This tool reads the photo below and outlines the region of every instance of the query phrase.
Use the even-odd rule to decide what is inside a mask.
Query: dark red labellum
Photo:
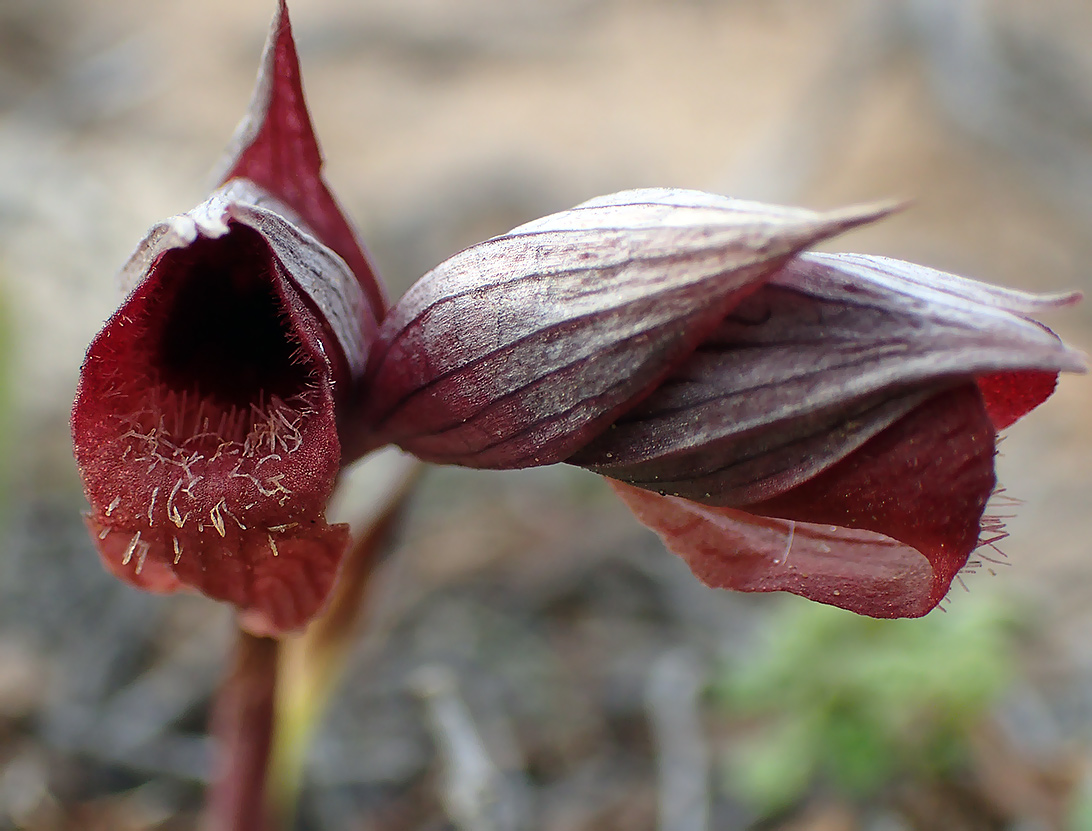
[[[75,453],[91,508],[87,523],[106,566],[121,578],[148,590],[167,592],[189,587],[237,606],[242,624],[254,634],[273,635],[299,629],[319,612],[331,592],[350,538],[347,527],[328,525],[324,513],[343,460],[341,436],[353,390],[361,378],[385,301],[361,247],[321,177],[321,159],[304,100],[287,13],[283,1],[275,18],[251,109],[226,168],[225,185],[203,204],[154,228],[122,272],[127,298],[89,346],[71,418]]]

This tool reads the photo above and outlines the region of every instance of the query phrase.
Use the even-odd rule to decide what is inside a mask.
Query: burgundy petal
[[[747,507],[750,512],[815,523],[826,523],[881,533],[918,548],[936,567],[939,560],[953,557],[961,568],[978,541],[981,515],[994,488],[995,432],[976,386],[966,385],[935,395],[840,462],[792,490]]]
[[[375,321],[382,317],[386,308],[384,293],[357,235],[326,184],[321,173],[322,158],[304,96],[298,58],[285,1],[279,0],[262,59],[257,85],[246,117],[240,125],[225,163],[221,184],[236,178],[252,181],[291,208],[315,236],[342,258],[356,277],[369,302],[369,315],[363,322],[370,328],[366,335],[374,334]]]
[[[632,484],[708,504],[742,506],[786,491],[835,463],[942,387],[977,379],[996,428],[1004,427],[1049,396],[1058,370],[1083,370],[1083,360],[1045,328],[1021,315],[1064,302],[1070,298],[1041,298],[980,284],[909,263],[858,255],[804,254],[792,260],[727,315],[718,328],[649,396],[567,461]]]
[[[1058,372],[1032,371],[997,373],[981,376],[977,380],[988,413],[996,429],[1000,430],[1009,426],[1042,403],[1054,393],[1057,384]]]
[[[649,392],[713,330],[722,318],[791,256],[810,244],[887,213],[889,208],[862,208],[827,214],[771,207],[688,191],[648,190],[615,194],[545,218],[463,251],[423,277],[385,319],[370,367],[365,406],[369,445],[393,442],[427,460],[478,467],[509,468],[552,463],[566,458]]]
[[[156,228],[126,269],[136,287],[92,343],[83,367],[72,418],[75,453],[92,510],[88,523],[108,568],[138,586],[168,592],[185,585],[237,605],[254,634],[271,634],[299,628],[318,611],[330,591],[349,536],[344,528],[328,526],[323,515],[341,461],[335,407],[363,366],[362,332],[354,324],[364,297],[341,259],[273,213],[217,195],[196,210]]]
[[[915,550],[876,533],[750,515],[742,510],[707,506],[674,497],[665,497],[619,482],[610,483],[642,523],[658,533],[667,547],[684,559],[697,577],[709,586],[747,592],[785,591],[861,614],[879,617],[917,617],[929,611],[934,578],[928,562]]]
[[[781,496],[743,510],[712,507],[611,482],[640,520],[659,534],[668,547],[685,558],[695,573],[709,585],[746,591],[785,591],[875,617],[916,617],[936,607],[978,543],[982,512],[993,489],[994,431],[977,390],[963,386],[933,397],[825,472]]]

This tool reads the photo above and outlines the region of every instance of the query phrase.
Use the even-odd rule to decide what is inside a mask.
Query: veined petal
[[[738,304],[798,251],[823,239],[888,213],[890,206],[858,208],[824,214],[766,206],[689,191],[655,189],[624,192],[533,222],[459,253],[422,278],[392,310],[383,323],[364,388],[366,444],[396,443],[426,460],[478,467],[509,468],[553,463],[565,459],[653,389]]]
[[[804,286],[825,281],[843,285],[870,286],[873,292],[888,293],[891,304],[929,311],[923,317],[949,353],[954,348],[977,350],[967,355],[968,370],[975,375],[995,427],[1002,430],[1046,400],[1053,391],[1059,371],[1086,372],[1086,357],[1066,346],[1048,329],[1031,316],[1077,303],[1082,297],[1080,292],[1035,294],[990,285],[908,262],[872,255],[848,254],[810,254],[785,268],[786,281]],[[982,354],[985,349],[993,352],[997,372],[988,372],[991,361]],[[1014,359],[1018,350],[1024,351],[1020,363]],[[976,327],[981,330],[977,343],[973,334]],[[1006,360],[999,356],[1007,351]]]
[[[108,569],[138,586],[160,592],[189,586],[239,607],[244,624],[256,634],[274,634],[299,628],[319,610],[332,586],[349,536],[345,527],[328,525],[323,514],[341,462],[336,409],[365,361],[363,336],[354,322],[365,302],[359,286],[339,257],[272,211],[226,198],[221,192],[192,212],[155,228],[125,269],[134,289],[92,343],[83,366],[72,417],[75,453],[92,511],[87,522]]]
[[[384,292],[357,234],[327,186],[321,173],[322,158],[304,96],[298,58],[285,1],[279,0],[261,63],[256,87],[246,116],[239,126],[222,166],[221,185],[233,179],[244,179],[255,183],[298,214],[306,228],[343,259],[358,281],[368,301],[368,315],[360,322],[366,327],[365,336],[370,339],[386,308]]]
[[[1084,361],[1046,328],[1022,315],[1073,300],[1072,296],[1040,297],[989,286],[904,262],[860,255],[803,254],[788,263],[726,316],[716,330],[655,391],[567,461],[634,485],[713,505],[743,506],[794,488],[841,459],[944,387],[977,380],[995,428],[1002,428],[1049,396],[1058,370],[1083,371]]]
[[[952,581],[979,543],[983,511],[994,486],[994,431],[976,387],[964,386],[932,397],[828,470],[777,498],[741,509],[714,507],[611,482],[638,519],[658,533],[669,548],[682,556],[704,583],[744,591],[786,591],[873,617],[915,617],[927,613],[943,599]]]

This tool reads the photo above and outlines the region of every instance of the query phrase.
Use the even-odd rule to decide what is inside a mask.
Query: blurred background
[[[425,476],[394,555],[375,582],[368,626],[313,749],[298,829],[709,830],[1092,829],[1092,563],[1090,559],[1092,383],[1069,376],[1049,403],[1004,438],[998,474],[1013,498],[1001,562],[956,584],[945,608],[916,623],[871,622],[782,596],[739,596],[705,589],[590,476],[563,468],[500,476],[436,469]],[[679,186],[819,208],[885,197],[912,198],[910,209],[830,247],[892,255],[1009,286],[1048,291],[1092,287],[1092,2],[1067,0],[299,0],[291,6],[310,106],[327,158],[327,178],[358,225],[393,295],[458,248],[596,195],[638,186]],[[202,729],[231,638],[228,612],[202,599],[142,596],[104,575],[79,519],[84,502],[71,457],[66,420],[84,347],[118,302],[114,275],[149,225],[204,199],[214,165],[248,102],[273,0],[0,0],[0,551],[0,829],[194,829],[210,752]],[[1079,349],[1092,346],[1092,303],[1046,321]]]

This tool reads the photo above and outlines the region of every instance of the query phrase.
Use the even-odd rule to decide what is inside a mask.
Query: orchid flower
[[[983,513],[995,487],[996,434],[1051,395],[1060,371],[1084,371],[1083,359],[1031,316],[1078,299],[1073,295],[1040,297],[977,283],[921,266],[874,256],[806,253],[813,245],[890,212],[883,204],[819,213],[670,189],[635,190],[595,199],[463,250],[424,276],[389,310],[363,250],[321,177],[319,152],[306,110],[286,10],[280,3],[255,97],[218,191],[197,209],[155,227],[122,272],[128,296],[90,346],[71,419],[76,455],[91,510],[87,523],[106,566],[126,581],[157,592],[189,587],[237,606],[243,627],[260,635],[298,630],[321,610],[335,583],[349,533],[324,517],[340,469],[370,450],[392,443],[428,462],[503,470],[566,462],[605,475],[634,513],[712,585],[747,591],[784,590],[875,617],[919,616],[936,607],[975,550],[1001,533]]]
[[[559,462],[577,464],[609,477],[626,504],[710,585],[749,591],[783,590],[876,617],[920,616],[935,607],[977,546],[994,541],[999,529],[982,515],[995,486],[996,434],[1052,394],[1059,370],[1083,371],[1083,359],[1027,315],[1077,300],[1075,295],[1041,297],[1000,289],[911,264],[874,256],[800,253],[803,248],[886,212],[874,207],[823,214],[745,202],[692,191],[653,189],[614,194],[541,219],[459,253],[425,276],[393,307],[380,326],[360,404],[371,446],[393,441],[427,461],[490,468],[516,468]]]
[[[121,272],[126,299],[90,344],[71,416],[75,454],[91,509],[86,521],[107,569],[133,585],[161,593],[189,587],[236,606],[245,629],[259,635],[297,631],[318,613],[332,591],[350,537],[346,525],[328,525],[324,514],[342,463],[341,433],[386,301],[361,245],[322,179],[320,153],[305,106],[297,56],[283,3],[273,23],[250,113],[240,127],[219,188],[206,202],[153,228]]]

